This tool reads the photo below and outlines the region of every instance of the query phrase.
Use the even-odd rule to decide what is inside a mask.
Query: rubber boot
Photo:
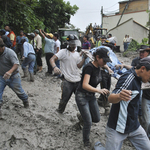
[[[26,67],[25,69],[23,69],[24,76],[23,74],[22,78],[24,78],[28,76],[28,71]]]
[[[34,82],[34,74],[33,73],[29,73],[30,75],[30,81],[33,82]]]
[[[59,106],[57,110],[57,112],[61,113],[61,115],[64,111],[66,107],[67,103],[63,102],[61,102],[60,101]]]
[[[29,108],[29,104],[28,100],[24,102],[23,101],[24,108]]]

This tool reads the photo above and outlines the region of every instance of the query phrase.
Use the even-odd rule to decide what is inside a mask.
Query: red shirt
[[[14,32],[12,31],[7,35],[10,39],[10,35],[13,34],[14,34],[15,38],[14,39],[12,47],[14,47],[16,44],[16,36]]]

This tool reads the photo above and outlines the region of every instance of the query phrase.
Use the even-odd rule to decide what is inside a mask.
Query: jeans
[[[17,73],[16,74],[11,76],[10,79],[6,80],[5,82],[5,78],[4,80],[3,76],[0,75],[0,106],[3,102],[3,99],[2,98],[3,92],[7,84],[11,89],[12,89],[23,102],[26,102],[28,100],[28,96],[27,95],[22,88],[21,84],[21,80],[20,75],[21,74]]]
[[[52,58],[54,54],[52,53],[45,53],[45,57],[48,68],[48,71],[47,72],[51,74],[52,74],[52,71],[53,69],[50,63],[50,59]]]
[[[142,125],[146,132],[149,138],[150,138],[150,99],[147,99],[143,97],[142,100]]]
[[[124,53],[127,49],[127,42],[124,42]]]
[[[62,82],[61,88],[62,90],[62,94],[59,105],[58,111],[61,113],[63,113],[70,98],[73,93],[75,93],[77,88],[79,84],[79,82],[75,82],[74,84],[74,82],[70,82],[64,79]]]
[[[100,121],[100,116],[98,104],[96,100],[95,95],[90,96],[85,94],[86,93],[84,93],[77,91],[75,95],[76,102],[79,110],[83,119],[84,124],[83,127],[83,142],[89,141],[90,131],[92,123],[93,122],[97,123],[98,122]]]
[[[28,70],[31,74],[32,73],[34,72],[34,68],[36,57],[34,54],[28,54],[28,57],[23,60],[22,65],[22,69],[24,70],[25,69],[27,65],[29,65]]]
[[[60,60],[57,60],[55,63],[58,68],[60,69]]]
[[[124,140],[125,140],[127,137],[136,149],[137,150],[150,150],[150,142],[144,130],[140,125],[139,128],[132,132],[127,134],[124,134],[120,133],[113,129],[108,127],[107,125],[106,130],[106,142],[105,146],[106,150],[121,150],[122,145]]]

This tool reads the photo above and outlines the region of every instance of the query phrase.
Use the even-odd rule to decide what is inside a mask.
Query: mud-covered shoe
[[[29,108],[29,102],[27,101],[25,102],[23,102],[24,108]]]
[[[84,150],[91,150],[91,145],[90,141],[85,141],[84,144]]]

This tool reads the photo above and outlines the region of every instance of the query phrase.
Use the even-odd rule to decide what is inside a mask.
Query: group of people
[[[110,94],[108,89],[102,86],[101,88],[96,88],[98,84],[102,82],[104,79],[102,75],[102,71],[104,68],[108,68],[107,64],[112,62],[108,48],[112,48],[112,45],[107,43],[103,39],[103,46],[99,46],[93,54],[94,59],[90,61],[86,52],[82,52],[80,53],[76,51],[76,47],[81,47],[81,43],[76,35],[71,34],[66,38],[68,45],[66,48],[60,50],[60,44],[58,40],[58,34],[46,33],[41,29],[29,34],[29,39],[31,40],[31,44],[28,43],[24,37],[21,41],[23,48],[23,61],[22,66],[23,70],[26,70],[26,66],[29,65],[28,69],[31,74],[31,81],[32,79],[34,63],[38,59],[37,63],[39,70],[42,70],[42,62],[39,58],[41,57],[42,45],[40,35],[44,38],[45,42],[44,52],[48,68],[47,74],[52,74],[52,71],[59,76],[61,73],[62,77],[62,86],[61,84],[62,93],[57,112],[59,113],[63,113],[72,94],[75,93],[75,99],[80,113],[81,119],[83,122],[83,141],[85,149],[91,149],[90,136],[90,130],[93,122],[98,123],[100,120],[100,114],[98,104],[95,96],[95,92],[108,97],[108,100],[112,105],[106,129],[106,150],[120,150],[123,142],[127,138],[130,140],[135,148],[141,150],[150,150],[150,142],[146,133],[138,121],[138,114],[140,109],[141,97],[141,82],[145,83],[150,81],[150,57],[140,58],[135,67],[129,67],[129,70],[124,73],[119,79],[113,92]],[[0,112],[3,102],[2,97],[3,91],[6,85],[13,89],[14,91],[23,102],[25,108],[29,107],[29,103],[27,94],[24,91],[21,86],[21,81],[18,69],[19,63],[16,52],[6,47],[4,41],[0,38]],[[84,36],[84,41],[82,47],[83,49],[90,50],[90,44],[87,36]],[[79,70],[83,65],[82,73],[81,75]],[[150,50],[144,47],[143,51],[148,51]],[[39,46],[35,46],[35,42]]]
[[[132,40],[132,37],[129,37],[129,35],[125,35],[124,40],[123,38],[124,51],[124,52],[127,51],[128,48]]]

